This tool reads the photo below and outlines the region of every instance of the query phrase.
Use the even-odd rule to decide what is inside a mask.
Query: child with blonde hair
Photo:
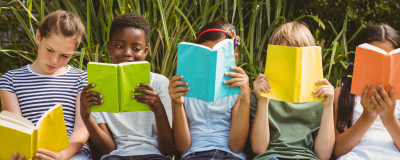
[[[74,160],[87,159],[92,159],[90,151],[87,142],[89,135],[84,125],[80,116],[80,104],[79,97],[84,86],[87,85],[87,74],[86,72],[67,65],[80,43],[85,32],[85,28],[79,18],[72,13],[65,11],[58,10],[49,14],[42,20],[36,33],[36,42],[38,45],[38,51],[36,60],[32,63],[18,69],[10,71],[3,75],[0,80],[0,98],[3,109],[22,116],[29,120],[35,125],[43,114],[56,104],[62,104],[64,117],[67,133],[69,137],[70,147],[56,153],[45,149],[39,149],[35,156],[35,159],[70,159]],[[23,155],[18,156],[16,152],[11,159],[19,158],[24,159]]]
[[[270,160],[289,159],[330,159],[335,140],[333,125],[333,110],[334,88],[326,79],[317,80],[316,84],[324,84],[313,91],[316,97],[326,97],[326,100],[322,101],[301,103],[293,103],[277,101],[260,96],[262,91],[268,94],[272,86],[268,83],[268,75],[260,74],[253,83],[254,89],[251,99],[251,119],[252,127],[250,133],[250,139],[253,152],[258,155],[254,159],[266,159]],[[271,37],[270,44],[295,47],[300,47],[315,46],[315,41],[309,29],[304,24],[294,22],[284,24],[275,30]]]

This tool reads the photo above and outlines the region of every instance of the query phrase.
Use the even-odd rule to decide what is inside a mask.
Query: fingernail
[[[180,78],[183,78],[183,75],[181,75]]]
[[[268,85],[269,88],[271,88],[271,85]]]
[[[92,87],[95,87],[95,84],[92,84]]]
[[[133,89],[132,92],[135,92],[135,89]]]
[[[225,83],[226,83],[226,81],[222,82]]]
[[[100,98],[103,98],[103,95],[100,95]]]
[[[187,83],[186,81],[186,85],[189,85],[188,81]]]
[[[315,91],[312,92],[315,94]]]
[[[270,79],[267,78],[266,80],[268,81]]]
[[[391,86],[393,86],[392,82],[390,85]]]
[[[233,67],[232,65],[231,69],[235,68]]]
[[[101,103],[103,103],[103,100],[101,100]]]
[[[225,75],[228,75],[227,71],[226,73],[225,71]]]
[[[37,153],[34,155],[37,157],[39,157],[39,154]]]
[[[39,149],[38,152],[42,152],[42,149]]]
[[[135,96],[132,96],[132,99],[135,99]]]
[[[382,85],[380,84],[378,84],[378,87],[382,87]]]
[[[372,86],[370,85],[372,84],[368,84],[368,87]]]
[[[139,87],[139,84],[137,84],[137,87]]]
[[[188,86],[188,90],[191,90],[190,86],[189,88]]]
[[[376,89],[374,89],[374,92],[376,92]]]

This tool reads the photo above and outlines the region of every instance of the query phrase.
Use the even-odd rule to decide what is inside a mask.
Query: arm
[[[255,154],[260,154],[266,151],[269,145],[270,137],[269,129],[268,112],[269,99],[264,97],[260,96],[262,90],[265,94],[266,93],[270,92],[270,87],[271,87],[268,82],[267,83],[268,79],[264,74],[259,74],[257,78],[253,83],[254,91],[255,92],[257,97],[258,97],[258,105],[256,115],[254,119],[254,122],[250,132],[250,138],[252,149]]]
[[[136,101],[147,104],[154,113],[157,129],[157,137],[158,147],[160,151],[163,155],[168,155],[173,153],[174,145],[173,135],[172,132],[166,112],[163,104],[156,90],[148,84],[142,83],[137,86],[141,87],[145,87],[147,89],[134,89],[133,92],[144,93],[145,95],[132,96],[134,97],[131,97],[138,100]]]
[[[44,149],[39,149],[37,155],[36,153],[35,158],[44,159],[69,159],[77,153],[83,146],[87,141],[89,136],[88,132],[83,123],[80,114],[80,102],[81,90],[77,95],[75,113],[75,120],[74,129],[72,133],[69,138],[70,145],[71,146],[59,152],[54,152]]]
[[[378,114],[372,102],[372,97],[367,97],[368,92],[370,88],[369,84],[364,90],[361,96],[361,105],[363,106],[364,110],[362,114],[358,120],[351,126],[353,127],[348,128],[342,133],[339,132],[335,126],[335,130],[336,136],[335,145],[333,153],[334,153],[335,157],[341,157],[341,156],[346,154],[352,150],[358,143],[366,132],[368,130],[375,120]],[[337,90],[338,94],[335,101],[339,102],[338,101],[339,96],[340,92],[340,89]],[[335,110],[337,110],[336,108],[341,107],[336,102],[335,108]],[[335,114],[335,119],[337,119],[337,114]],[[351,106],[349,107],[353,107],[355,106]]]
[[[8,91],[2,90],[0,90],[0,97],[2,109],[16,114],[22,116],[21,110],[20,108],[19,101],[16,95],[15,94]]]
[[[326,79],[322,79],[317,82],[317,84],[325,84],[318,88],[314,91],[315,97],[323,98],[322,97],[326,96],[326,100],[324,101],[323,102],[323,109],[320,127],[318,134],[315,139],[314,149],[314,153],[316,154],[319,159],[330,159],[333,149],[335,142],[334,122],[333,113],[334,90],[333,86]]]
[[[389,133],[393,140],[396,147],[400,150],[400,124],[394,113],[395,113],[396,102],[396,98],[393,86],[393,84],[389,84],[389,96],[380,84],[378,87],[378,91],[376,90],[375,89],[373,93],[375,97],[373,100],[373,102],[378,111],[378,112],[383,124]]]
[[[249,131],[250,109],[250,94],[251,92],[249,86],[249,79],[245,72],[241,68],[237,67],[231,67],[231,69],[236,71],[239,73],[229,72],[225,74],[228,76],[235,77],[226,81],[225,83],[232,83],[226,87],[230,88],[235,87],[239,87],[241,92],[238,97],[238,99],[235,105],[232,110],[232,116],[231,129],[229,137],[229,141],[228,145],[232,152],[237,153],[243,150],[248,137]]]
[[[190,148],[191,144],[191,140],[189,128],[188,123],[188,121],[183,103],[184,103],[184,99],[183,96],[186,95],[190,88],[186,87],[179,87],[179,85],[185,85],[185,86],[189,85],[188,83],[184,81],[180,81],[183,77],[184,76],[177,75],[173,77],[172,77],[170,81],[168,89],[169,89],[169,94],[171,98],[173,116],[172,127],[173,132],[175,141],[175,145],[178,152],[182,154],[186,153]]]

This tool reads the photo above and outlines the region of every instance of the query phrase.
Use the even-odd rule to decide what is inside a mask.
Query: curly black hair
[[[112,22],[109,35],[110,40],[111,40],[113,35],[115,34],[117,30],[122,29],[126,27],[131,27],[144,31],[146,40],[146,44],[150,43],[149,42],[150,32],[151,31],[149,22],[143,17],[134,13],[127,13],[115,17],[113,21]]]

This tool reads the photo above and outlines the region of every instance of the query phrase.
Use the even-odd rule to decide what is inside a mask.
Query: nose
[[[50,58],[50,62],[54,65],[58,63],[58,56],[56,54],[52,54],[52,56]]]
[[[128,46],[123,54],[125,56],[131,57],[133,54],[133,50],[130,48]]]

